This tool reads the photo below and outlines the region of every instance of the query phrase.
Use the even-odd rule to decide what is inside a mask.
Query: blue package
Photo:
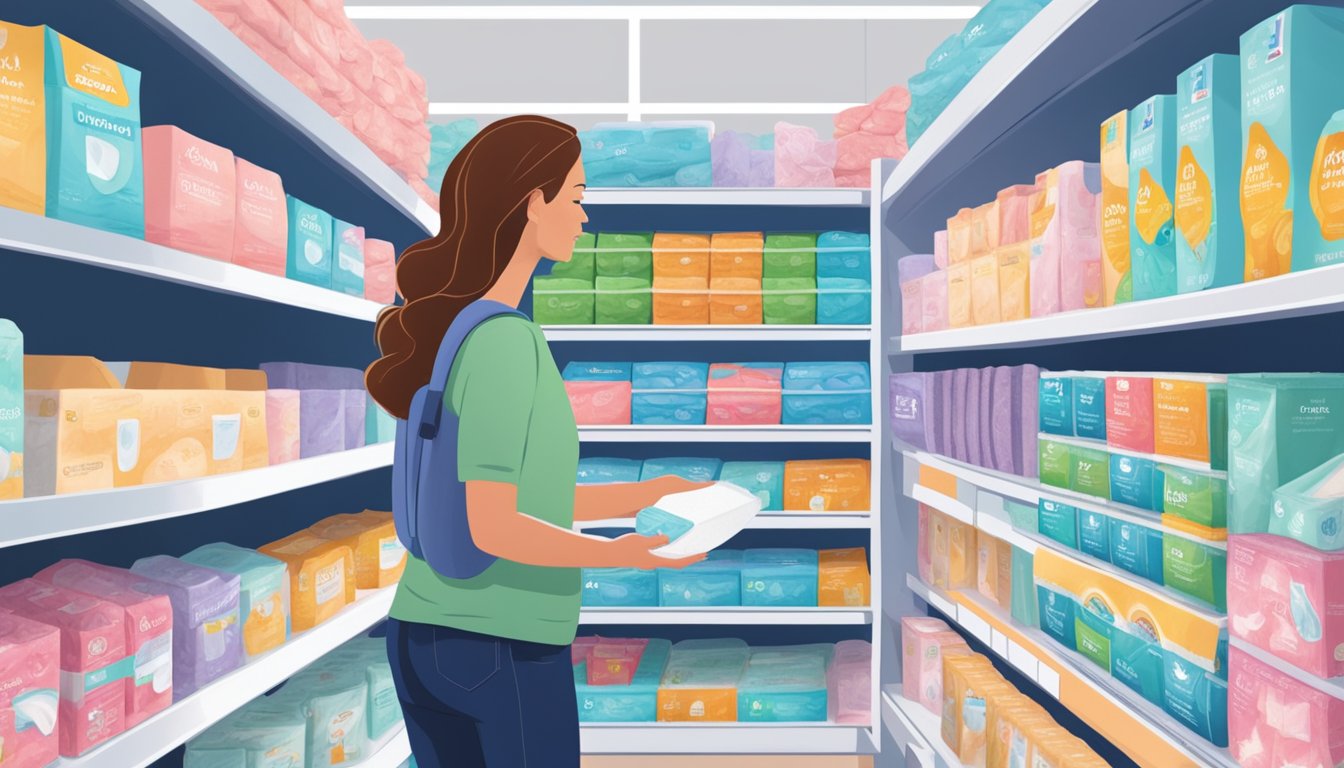
[[[785,467],[785,462],[725,462],[722,466],[718,479],[725,482],[730,482],[751,492],[762,501],[762,511],[782,511]]]
[[[586,485],[616,483],[636,483],[640,481],[643,462],[635,459],[593,457],[579,460],[576,480],[579,485]]]
[[[1111,562],[1122,569],[1160,585],[1164,583],[1163,570],[1163,545],[1161,531],[1134,522],[1130,522],[1113,516],[1110,523]]]
[[[1228,744],[1228,684],[1225,680],[1169,650],[1163,650],[1163,694],[1162,709],[1185,726],[1217,746],[1225,748]]]
[[[1074,428],[1077,437],[1102,441],[1106,440],[1106,415],[1105,378],[1080,376],[1072,379],[1073,396]]]
[[[1038,411],[1040,432],[1065,436],[1074,436],[1072,377],[1065,375],[1043,373],[1039,377],[1038,391],[1039,395]]]
[[[574,664],[574,677],[579,718],[580,722],[655,722],[657,714],[657,692],[671,652],[671,643],[663,639],[650,639],[641,657],[640,662],[629,685],[591,685],[587,684],[586,663]]]
[[[1037,532],[1072,549],[1078,549],[1078,510],[1073,506],[1042,497],[1038,501]]]
[[[1155,705],[1161,706],[1163,694],[1163,652],[1157,638],[1155,627],[1145,621],[1131,622],[1127,630],[1116,629],[1112,636],[1111,675]]]
[[[828,657],[808,649],[781,649],[755,650],[738,684],[738,722],[823,722],[827,720],[827,682],[826,669]]]
[[[582,583],[581,602],[583,606],[598,607],[633,607],[658,605],[658,582],[656,571],[631,568],[587,568],[582,570]]]
[[[659,605],[666,607],[693,607],[738,606],[742,604],[741,578],[742,570],[742,552],[735,550],[712,550],[706,560],[680,570],[662,569],[657,570],[659,585]]]
[[[330,289],[332,285],[332,271],[333,219],[329,214],[290,195],[286,195],[289,226],[286,273],[287,278]],[[278,386],[273,382],[270,386]]]
[[[694,528],[694,522],[652,505],[640,510],[636,516],[636,533],[645,536],[654,536],[663,535],[667,537],[669,542],[676,541]]]
[[[872,424],[871,387],[868,364],[860,362],[800,362],[786,364],[783,377],[782,424]]]
[[[871,323],[871,285],[868,279],[819,277],[817,281],[816,322],[820,325],[865,325]]]
[[[635,123],[599,123],[591,130],[579,133],[587,181],[595,187],[694,186],[709,186],[712,181],[712,163],[709,127],[693,125],[664,126]]]
[[[713,458],[674,458],[647,459],[643,463],[640,480],[644,481],[668,475],[674,475],[693,482],[708,482],[718,480],[723,461]]]
[[[1070,650],[1076,650],[1076,621],[1077,605],[1072,597],[1048,585],[1037,583],[1037,599],[1040,629]]]
[[[826,278],[852,279],[870,282],[872,278],[871,263],[870,236],[866,233],[858,233],[839,231],[830,231],[818,235],[817,248],[816,275],[819,281]]]
[[[1078,549],[1088,555],[1108,563],[1111,555],[1109,540],[1109,517],[1098,512],[1087,510],[1079,510],[1077,519],[1078,527]]]
[[[633,364],[616,362],[570,362],[565,367],[563,373],[563,380],[568,381],[626,382],[631,381]]]
[[[771,606],[816,607],[818,603],[819,560],[817,551],[804,549],[749,549],[743,554],[742,577],[742,602],[744,606]]]
[[[636,424],[669,425],[685,424],[700,425],[705,423],[707,400],[708,364],[685,362],[651,362],[633,364],[632,369],[632,422]]]
[[[1148,458],[1112,453],[1110,457],[1110,480],[1111,500],[1150,511],[1162,512],[1164,503],[1164,477],[1156,462]]]

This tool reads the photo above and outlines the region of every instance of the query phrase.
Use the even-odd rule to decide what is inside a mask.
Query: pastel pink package
[[[388,241],[372,238],[366,238],[364,247],[365,251],[365,298],[386,305],[392,304],[395,300],[395,259],[396,255],[394,245]]]
[[[963,407],[958,413],[965,422],[965,445],[966,455],[963,460],[977,466],[982,466],[982,443],[981,434],[982,430],[980,390],[981,371],[977,369],[967,369]]]
[[[871,644],[861,640],[847,640],[837,643],[827,674],[828,702],[828,719],[834,724],[862,726],[871,725],[871,675],[872,671]]]
[[[1070,311],[1101,306],[1102,294],[1102,260],[1100,234],[1100,164],[1073,161],[1060,166],[1060,203],[1056,219],[1061,229],[1058,240],[1061,255],[1060,264],[1060,311]]]
[[[164,246],[223,261],[230,261],[233,253],[236,206],[236,182],[234,157],[231,151],[198,138],[173,125],[145,127],[142,132],[144,186],[145,240]]]
[[[946,229],[939,230],[934,233],[934,251],[935,263],[939,269],[946,269],[949,262],[949,256],[948,233]]]
[[[1130,376],[1108,376],[1106,380],[1106,433],[1107,443],[1115,447],[1142,453],[1154,453],[1154,417],[1153,382],[1151,378]]]
[[[971,652],[965,641],[942,620],[929,617],[904,617],[901,622],[902,662],[902,694],[906,699],[919,704],[935,714],[941,714],[943,705],[943,683],[942,656]]]
[[[920,331],[940,331],[947,330],[947,273],[941,270],[937,270],[926,275],[919,281],[919,288],[920,300],[924,308],[920,318]]]
[[[1017,244],[1030,239],[1031,233],[1030,208],[1031,197],[1039,190],[1035,185],[1014,185],[1001,190],[996,197],[998,205],[998,215],[997,219],[998,235],[997,241],[1000,246]]]
[[[1243,768],[1280,768],[1284,766],[1335,766],[1344,764],[1344,701],[1279,671],[1238,648],[1229,649],[1228,714],[1229,752]]]
[[[61,679],[59,659],[61,651],[60,631],[53,626],[17,616],[0,607],[0,680],[5,682],[0,687],[0,762],[7,768],[43,768],[56,761],[59,755],[60,719],[52,708],[58,697]]]
[[[901,331],[902,335],[911,335],[923,332],[924,303],[922,296],[923,278],[907,280],[900,285],[902,326]]]
[[[301,391],[292,389],[269,389],[266,393],[266,406],[269,464],[276,465],[299,459],[301,455]]]
[[[1344,591],[1338,587],[1344,583],[1344,552],[1325,552],[1291,539],[1267,534],[1229,535],[1227,578],[1227,599],[1229,627],[1232,634],[1317,677],[1328,678],[1344,675]]]
[[[279,276],[285,276],[289,225],[286,196],[280,175],[235,157],[236,189],[236,210],[232,257],[233,264]]]
[[[564,383],[577,424],[584,425],[622,425],[631,423],[632,384],[628,381],[607,382],[601,381],[565,381]]]
[[[810,127],[792,124],[782,121],[775,124],[775,178],[777,187],[835,187],[834,169],[837,155],[836,142],[820,140],[816,131]]]
[[[589,685],[630,685],[648,644],[648,640],[627,638],[620,639],[600,638],[587,652],[587,680]]]
[[[131,587],[140,580],[127,571],[80,560],[69,559],[60,561],[34,575],[33,579],[96,598],[120,607],[123,612],[127,655],[133,663],[126,691],[126,729],[134,727],[152,715],[167,708],[172,702],[172,635],[173,627],[171,603],[166,596],[146,594]]]
[[[710,425],[774,425],[781,423],[783,364],[745,364],[717,363],[710,366],[708,384],[706,423]]]
[[[58,708],[58,738],[60,753],[63,757],[76,757],[123,732],[126,727],[127,650],[123,611],[120,607],[83,594],[31,579],[24,579],[0,588],[0,605],[21,617],[51,625],[60,630],[60,668],[62,680]]]

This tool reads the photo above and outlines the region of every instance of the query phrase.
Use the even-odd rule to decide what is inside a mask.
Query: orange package
[[[654,325],[703,325],[710,323],[710,301],[708,280],[700,277],[664,277],[654,276],[652,292],[652,316]]]
[[[710,248],[710,279],[735,278],[747,278],[759,281],[763,276],[764,233],[760,232],[718,232],[711,235]]]
[[[978,762],[974,759],[977,752],[982,752],[985,746],[983,710],[985,693],[983,687],[987,672],[993,673],[992,663],[981,654],[964,654],[943,657],[943,700],[941,730],[943,740],[958,756],[964,764],[973,765]],[[979,731],[974,727],[977,723],[974,716],[967,718],[968,710],[973,716],[980,707]]]
[[[999,245],[999,215],[997,201],[992,201],[971,210],[970,252],[972,259],[991,254]]]
[[[971,266],[969,261],[950,264],[946,271],[948,286],[948,328],[968,327],[973,324],[971,278]]]
[[[318,522],[308,529],[314,535],[349,547],[354,555],[355,584],[358,589],[375,589],[389,586],[398,582],[407,564],[407,552],[398,539],[392,513],[367,510],[360,513],[334,515]]]
[[[25,413],[24,493],[27,497],[111,489],[114,485],[114,468],[118,462],[118,431],[131,431],[140,419],[142,395],[122,390],[116,378],[102,362],[91,357],[26,355],[24,359]]]
[[[819,551],[818,600],[821,607],[867,607],[870,603],[870,577],[865,548],[854,548],[823,550]]]
[[[1006,321],[1026,319],[1030,314],[1029,276],[1030,272],[1030,241],[1001,246],[995,253],[998,264],[1000,319]]]
[[[870,509],[870,467],[868,459],[832,459],[827,460],[787,461],[785,467],[784,490],[784,509],[790,511],[826,511],[849,512],[866,511]]]
[[[1153,417],[1154,453],[1201,462],[1210,462],[1209,390],[1213,377],[1203,380],[1190,380],[1154,377],[1153,382]]]
[[[976,529],[976,583],[978,592],[1004,609],[1010,609],[1011,593],[1012,548],[1009,543],[989,535]]]
[[[653,263],[653,277],[656,282],[660,278],[697,278],[707,282],[710,276],[710,235],[701,234],[660,233],[655,234],[652,241]]]
[[[976,580],[975,543],[975,528],[945,515],[931,511],[929,515],[930,540],[929,544],[932,585],[938,589],[953,590],[970,587]]]
[[[305,530],[263,546],[257,551],[285,562],[289,570],[291,601],[291,630],[296,633],[310,629],[330,619],[355,600],[356,594],[354,557],[351,549],[346,545],[318,537]]]
[[[991,254],[974,258],[970,263],[971,277],[971,311],[973,324],[978,325],[997,323],[1001,320],[999,269],[997,255]]]
[[[760,278],[722,277],[712,277],[710,283],[709,310],[711,324],[740,325],[758,325],[763,323],[763,299],[761,293],[762,282]]]

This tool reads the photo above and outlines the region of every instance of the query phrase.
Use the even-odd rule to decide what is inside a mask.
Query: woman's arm
[[[577,486],[575,498],[575,520],[583,521],[631,517],[640,510],[653,504],[666,495],[694,490],[705,487],[712,483],[697,483],[674,476],[665,476],[638,483],[623,483]]]
[[[651,551],[668,543],[666,536],[648,537],[632,534],[613,539],[591,536],[558,527],[517,511],[517,488],[513,484],[487,481],[467,481],[466,486],[467,512],[472,538],[478,548],[493,556],[529,565],[551,567],[585,567],[682,568],[704,559],[704,554],[675,560],[654,555]]]

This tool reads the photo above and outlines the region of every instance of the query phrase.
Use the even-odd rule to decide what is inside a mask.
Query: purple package
[[[242,665],[244,658],[239,611],[240,579],[238,575],[194,565],[172,557],[161,555],[137,560],[130,571],[142,580],[133,587],[142,593],[167,595],[173,610],[173,697],[175,702]]]
[[[344,415],[343,446],[344,450],[350,450],[365,446],[366,430],[365,417],[367,398],[365,391],[361,389],[342,390]]]
[[[964,408],[958,416],[966,422],[966,447],[967,455],[963,460],[975,466],[981,466],[981,437],[982,427],[980,415],[980,388],[981,370],[972,368],[968,370],[966,382],[966,391],[964,401]]]
[[[937,443],[939,451],[942,455],[951,457],[952,453],[953,411],[953,397],[954,371],[939,371],[936,375],[936,384],[938,388],[938,393],[935,399],[935,404]]]
[[[934,389],[933,374],[926,372],[909,372],[891,375],[889,381],[891,426],[896,439],[921,450],[935,451],[933,436],[935,428],[929,395]]]
[[[307,458],[344,450],[347,425],[345,414],[345,392],[341,390],[312,389],[300,391],[300,458]]]
[[[364,389],[364,373],[361,369],[291,362],[273,362],[260,364],[260,368],[267,374],[269,388],[278,389],[323,390]]]
[[[897,263],[898,284],[904,284],[912,280],[919,279],[932,272],[937,268],[932,254],[917,254],[900,258]]]
[[[773,187],[775,183],[775,161],[773,148],[768,150],[751,150],[750,174],[748,178],[748,187]]]
[[[992,469],[996,468],[994,459],[993,444],[994,419],[992,398],[993,386],[993,368],[980,369],[979,398],[980,452],[981,459],[980,466]]]
[[[965,461],[968,454],[967,447],[967,432],[965,415],[966,397],[966,387],[968,376],[968,369],[957,369],[952,372],[951,406],[949,410],[951,414],[951,458],[961,461]]]
[[[1013,401],[1013,378],[1017,369],[1005,366],[1000,366],[992,369],[991,406],[991,438],[994,469],[1004,472],[1014,472],[1014,415],[1016,407]]]
[[[1016,472],[1023,477],[1038,478],[1038,398],[1039,376],[1040,370],[1036,365],[1027,364],[1018,368],[1016,401],[1020,409],[1015,420],[1015,433],[1017,437],[1017,452],[1018,458]]]

